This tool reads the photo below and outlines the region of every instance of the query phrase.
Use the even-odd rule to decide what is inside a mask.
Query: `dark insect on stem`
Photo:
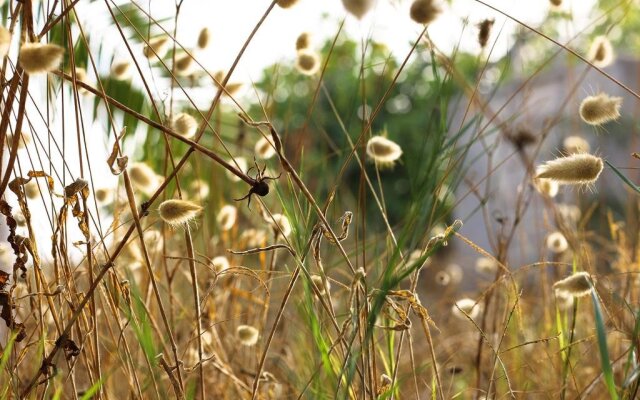
[[[250,210],[250,205],[251,197],[254,193],[262,197],[266,196],[269,192],[268,180],[277,180],[282,175],[280,174],[276,177],[269,177],[264,175],[266,168],[266,163],[261,170],[258,166],[256,161],[254,157],[254,163],[255,167],[251,167],[247,172],[247,177],[249,178],[251,187],[247,195],[243,197],[238,199],[233,199],[236,201],[241,201],[248,198],[248,207]],[[248,173],[254,168],[257,170],[255,178],[248,177]]]

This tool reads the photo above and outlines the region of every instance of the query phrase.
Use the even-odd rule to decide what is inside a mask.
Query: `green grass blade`
[[[614,381],[607,345],[606,332],[600,304],[594,287],[591,292],[593,303],[597,335],[598,345],[600,353],[602,370],[605,378],[605,383],[608,389],[611,399],[617,400],[618,398]]]
[[[639,193],[640,193],[640,187],[636,185],[628,178],[617,168],[607,161],[605,159],[605,162],[623,181],[635,191]]]

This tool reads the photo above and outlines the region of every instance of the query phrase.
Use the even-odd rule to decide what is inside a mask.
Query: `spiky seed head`
[[[268,159],[274,156],[276,153],[272,139],[265,137],[261,137],[258,141],[255,146],[255,153],[257,158],[262,159]]]
[[[193,72],[194,60],[191,55],[185,53],[177,57],[176,56],[175,65],[176,74],[180,76],[190,76]]]
[[[495,22],[495,19],[485,19],[477,25],[479,30],[478,35],[478,42],[481,48],[486,47],[491,33],[491,30]]]
[[[31,43],[26,43],[21,46],[19,57],[19,61],[25,72],[29,74],[37,74],[50,72],[58,68],[63,59],[64,51],[63,47],[53,44]]]
[[[318,292],[320,295],[324,295],[329,289],[330,291],[330,283],[327,279],[326,283],[320,275],[312,275],[311,277],[311,281],[316,288],[317,288]]]
[[[362,19],[369,11],[373,5],[373,0],[342,0],[344,6],[346,10],[358,19]]]
[[[247,172],[248,167],[248,163],[246,159],[243,157],[236,157],[232,160],[227,160],[227,162],[237,168],[243,172]],[[229,179],[234,182],[239,182],[241,179],[237,176],[231,172],[227,170],[225,173],[228,178]]]
[[[563,149],[566,154],[589,153],[590,151],[590,146],[588,141],[583,138],[579,136],[570,136],[565,138],[563,142]]]
[[[618,119],[620,116],[620,110],[622,103],[622,97],[611,97],[604,93],[601,93],[594,96],[588,96],[581,102],[579,110],[580,115],[583,121],[588,124],[597,126]]]
[[[131,64],[127,61],[120,61],[112,64],[111,71],[112,77],[117,80],[121,80],[121,81],[129,79],[131,76]]]
[[[476,261],[475,267],[478,273],[487,274],[493,274],[497,271],[498,267],[497,262],[493,259],[489,257],[479,257]]]
[[[230,267],[230,264],[228,260],[225,256],[215,256],[210,262],[210,266],[214,269],[216,273],[220,273],[226,270]]]
[[[475,319],[480,314],[481,310],[480,304],[476,304],[474,300],[468,298],[464,298],[457,301],[452,307],[452,312],[454,316],[463,320],[467,320],[466,313],[470,318]]]
[[[614,54],[613,47],[610,41],[604,36],[598,36],[594,38],[594,39],[590,47],[587,58],[595,66],[599,68],[603,68],[609,66],[613,62],[614,58]]]
[[[172,129],[182,136],[186,138],[192,138],[196,133],[198,128],[198,124],[195,118],[190,115],[186,113],[179,113],[172,118],[171,125]]]
[[[209,29],[206,27],[199,32],[197,43],[198,48],[202,49],[206,49],[208,47],[210,40],[210,33]]]
[[[415,0],[411,6],[410,11],[410,16],[415,22],[426,25],[434,21],[442,11],[441,5],[439,4],[437,0]]]
[[[448,286],[451,282],[451,278],[449,274],[446,270],[442,270],[435,274],[435,281],[438,285],[443,286]]]
[[[578,272],[570,276],[555,283],[553,287],[556,291],[563,292],[568,295],[575,297],[581,297],[590,294],[592,287],[592,278],[589,273],[582,271],[583,272]]]
[[[299,50],[297,51],[308,49],[310,46],[311,38],[309,33],[305,32],[299,35],[296,40],[296,50]]]
[[[547,162],[537,168],[537,173],[536,178],[548,178],[563,184],[590,184],[596,181],[603,169],[603,160],[599,157],[586,153],[580,153],[558,158]]]
[[[155,172],[145,163],[140,162],[136,162],[131,164],[128,169],[128,173],[130,178],[132,182],[138,189],[147,194],[152,193],[156,189],[158,182],[157,176]]]
[[[192,181],[189,187],[196,195],[195,197],[198,199],[203,199],[207,198],[210,192],[210,188],[208,184],[204,181],[200,179],[195,179],[197,180]]]
[[[237,208],[231,205],[224,205],[220,210],[216,218],[216,220],[220,227],[222,231],[227,231],[231,229],[235,225],[237,218]]]
[[[298,3],[298,0],[277,0],[277,3],[281,8],[286,9],[291,7]]]
[[[239,325],[236,331],[236,335],[241,344],[248,347],[253,346],[257,343],[259,336],[259,331],[255,327],[247,325]]]
[[[273,220],[270,220],[270,223],[275,231],[280,233],[283,236],[287,237],[291,234],[292,228],[288,218],[282,214],[272,214]]]
[[[0,26],[0,57],[3,57],[7,55],[10,48],[12,36],[9,30],[2,26]]]
[[[174,199],[170,199],[161,203],[159,207],[159,213],[162,220],[173,227],[181,226],[188,223],[198,215],[202,209],[202,207],[192,202],[184,200]]]
[[[306,49],[298,52],[296,60],[296,69],[302,74],[311,76],[317,73],[320,67],[320,57],[316,52]]]
[[[383,136],[372,136],[367,143],[366,150],[367,155],[379,166],[393,166],[398,159],[402,156],[402,150],[399,145]]]
[[[552,198],[556,196],[559,190],[559,186],[558,182],[550,179],[540,178],[538,179],[534,179],[534,186],[537,191],[546,197]]]
[[[163,36],[156,37],[149,40],[147,45],[144,46],[143,50],[143,54],[147,59],[151,59],[155,57],[162,58],[165,56],[170,47],[170,42],[168,37],[163,35]]]
[[[552,233],[547,237],[546,241],[546,245],[549,250],[554,253],[558,254],[563,252],[568,249],[568,242],[564,235],[561,232],[557,231]]]

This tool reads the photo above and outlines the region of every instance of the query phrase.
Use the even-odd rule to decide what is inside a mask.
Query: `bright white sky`
[[[361,21],[346,13],[340,0],[300,0],[298,4],[289,9],[275,8],[251,44],[234,78],[246,81],[250,79],[257,80],[263,68],[275,62],[292,62],[295,57],[295,40],[301,32],[311,32],[315,37],[315,43],[318,47],[326,38],[331,38],[336,34],[339,23],[346,16],[345,30],[350,37],[357,39],[370,36],[386,45],[398,59],[403,59],[423,28],[408,17],[411,0],[378,0],[370,13]],[[198,54],[198,60],[211,70],[227,70],[252,29],[267,8],[270,0],[234,0],[230,1],[184,0],[179,21],[178,41],[186,47],[194,47],[200,29],[207,26],[212,34],[211,44],[207,50]],[[429,34],[439,48],[446,52],[454,47],[459,41],[464,19],[468,18],[470,25],[462,36],[461,49],[473,52],[478,51],[476,23],[486,18],[495,18],[492,41],[504,22],[506,18],[473,0],[452,0],[452,5],[444,4],[445,12],[429,27]],[[549,2],[545,0],[485,0],[490,4],[529,24],[539,27],[548,14]],[[596,0],[566,0],[565,8],[574,14],[574,21],[564,27],[568,36],[583,27],[593,15],[591,11]],[[156,18],[171,17],[175,14],[175,0],[155,0],[138,3],[147,9],[150,5],[152,15]],[[508,49],[516,24],[508,19],[494,51],[496,57],[503,55]],[[90,3],[98,13],[106,16],[103,2]],[[104,27],[99,23],[89,29],[100,30]],[[122,52],[121,42],[116,34],[115,40]]]

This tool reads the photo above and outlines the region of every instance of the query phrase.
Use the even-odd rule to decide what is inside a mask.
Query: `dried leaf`
[[[126,127],[123,127],[119,135],[117,135],[111,152],[107,162],[111,171],[115,175],[119,175],[126,169],[128,162],[128,156],[117,157],[120,150],[119,142],[124,136],[126,132]],[[118,166],[114,167],[114,162]]]

